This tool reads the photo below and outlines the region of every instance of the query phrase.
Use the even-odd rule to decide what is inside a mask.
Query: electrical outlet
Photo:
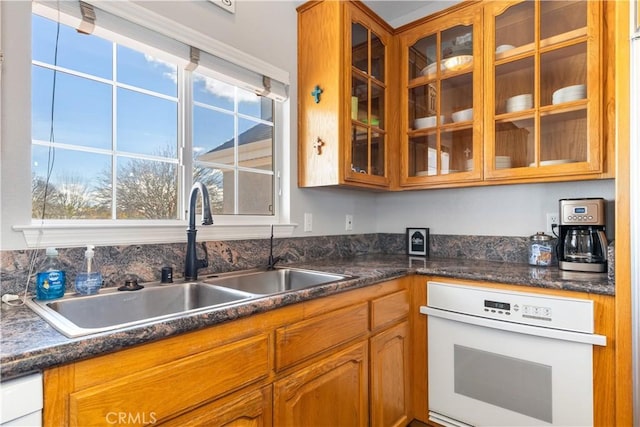
[[[311,232],[312,230],[312,214],[310,213],[304,213],[304,231],[307,232]]]
[[[345,223],[345,229],[346,231],[350,231],[353,230],[353,215],[351,215],[347,214],[345,218],[346,222]]]
[[[558,226],[559,224],[559,217],[558,213],[546,213],[546,231],[547,233],[552,235],[553,237],[555,234],[555,228],[551,226],[553,225]]]

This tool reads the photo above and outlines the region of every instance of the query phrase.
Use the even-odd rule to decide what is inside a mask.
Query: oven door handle
[[[426,306],[420,306],[420,313],[430,316],[473,325],[512,332],[561,340],[602,346],[606,346],[606,336],[595,334],[583,333],[529,325],[490,319],[431,308]]]

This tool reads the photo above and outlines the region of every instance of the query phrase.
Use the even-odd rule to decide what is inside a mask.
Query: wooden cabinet
[[[323,1],[306,3],[298,8],[298,184],[302,187],[333,186],[338,185],[384,189],[390,186],[391,179],[390,162],[394,162],[395,150],[390,149],[397,124],[393,114],[395,102],[390,86],[394,79],[395,68],[392,29],[358,1]]]
[[[483,114],[482,65],[483,30],[482,25],[482,4],[475,4],[411,27],[399,35],[401,56],[400,60],[402,88],[400,95],[402,108],[401,127],[401,185],[407,187],[423,186],[432,184],[477,181],[482,180],[482,122]]]
[[[359,426],[363,427],[368,425],[368,369],[367,342],[362,342],[336,353],[300,370],[274,383],[274,424],[278,426]]]
[[[465,1],[437,14],[393,30],[357,0],[341,2],[313,1],[298,7],[299,142],[298,147],[299,187],[350,186],[384,190],[413,189],[608,178],[614,177],[613,116],[606,106],[613,103],[613,83],[615,74],[610,61],[613,32],[606,24],[612,20],[607,2],[575,0],[553,2],[539,0]],[[322,90],[319,99],[314,96],[317,87]]]
[[[409,278],[397,279],[326,297],[295,304],[220,325],[45,370],[44,420],[46,425],[88,426],[93,425],[141,425],[145,424],[209,426],[332,425],[366,426],[371,421],[376,425],[393,425],[410,419],[409,374],[407,328],[410,295]]]
[[[485,120],[485,180],[496,180],[593,174],[603,173],[605,151],[603,121],[603,58],[600,46],[603,40],[602,31],[603,2],[589,2],[576,0],[557,2],[540,1],[506,2],[488,2],[485,8],[485,77],[486,109]]]
[[[411,359],[410,350],[409,323],[405,321],[372,337],[370,346],[371,360],[371,426],[376,427],[405,426],[409,424],[410,384],[410,365]]]
[[[64,421],[60,425],[82,426],[114,424],[131,424],[135,425],[164,422],[185,411],[194,409],[219,396],[269,377],[269,336],[261,334],[216,347],[207,342],[203,347],[210,347],[193,354],[178,352],[164,359],[153,354],[157,351],[169,351],[162,343],[156,343],[137,349],[128,350],[121,353],[122,363],[113,355],[88,360],[45,372],[45,419]],[[51,392],[68,394],[63,407],[52,406],[48,398]],[[147,358],[158,360],[158,364],[148,364]],[[205,340],[206,334],[201,334],[201,338]],[[96,382],[95,377],[103,378]]]

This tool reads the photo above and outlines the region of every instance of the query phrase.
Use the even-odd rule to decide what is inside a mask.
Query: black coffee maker
[[[559,199],[559,232],[557,248],[557,254],[559,262],[559,268],[563,270],[589,272],[605,272],[607,268],[607,250],[608,244],[605,232],[605,201],[601,198],[588,198],[584,199]]]

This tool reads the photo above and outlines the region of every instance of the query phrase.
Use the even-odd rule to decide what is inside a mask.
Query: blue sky
[[[61,25],[57,61],[58,66],[106,80],[98,81],[61,72],[57,72],[54,123],[54,140],[59,143],[71,144],[90,149],[111,150],[113,137],[112,122],[113,114],[111,81],[116,73],[118,83],[135,86],[155,94],[142,93],[120,87],[116,89],[116,137],[118,149],[132,153],[146,155],[157,155],[168,152],[170,156],[175,157],[178,136],[176,66],[122,46],[116,48],[116,70],[114,66],[112,43],[97,37],[79,34],[74,29]],[[208,151],[232,138],[234,134],[234,116],[200,107],[194,107],[194,144],[197,152]],[[35,65],[32,69],[32,139],[49,141],[54,71]],[[110,169],[111,157],[105,153],[94,153],[56,149],[56,164],[53,178],[72,175],[91,182],[101,171]],[[194,75],[194,101],[233,111],[233,87],[221,82]],[[33,60],[51,64],[54,62],[56,23],[47,19],[33,15]],[[239,112],[260,118],[261,110],[260,98],[249,92],[240,93]],[[33,146],[33,171],[41,176],[45,175],[48,151],[46,147]],[[255,125],[253,120],[239,119],[239,134]]]

